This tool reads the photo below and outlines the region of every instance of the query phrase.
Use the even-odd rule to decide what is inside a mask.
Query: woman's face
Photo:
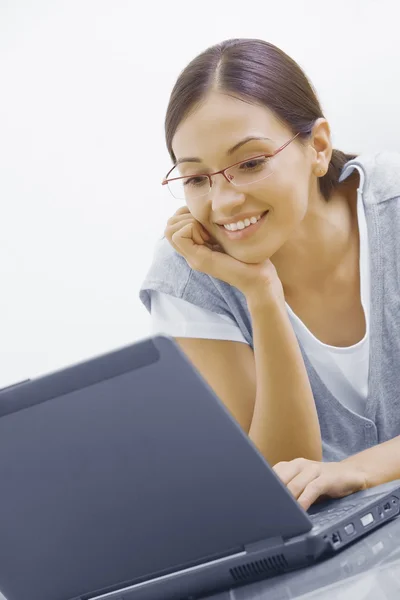
[[[212,177],[213,185],[208,194],[186,201],[191,213],[217,241],[226,253],[243,262],[258,263],[272,256],[288,239],[304,218],[307,211],[311,188],[316,186],[316,179],[312,172],[316,161],[316,153],[313,147],[301,145],[296,139],[270,161],[269,167],[271,174],[266,178],[249,185],[235,187],[221,174]],[[172,142],[173,151],[177,160],[187,157],[193,157],[199,160],[182,162],[178,167],[182,177],[214,172],[236,163],[264,153],[272,153],[293,137],[292,132],[284,125],[265,107],[251,104],[218,92],[213,92],[179,125]],[[266,215],[244,235],[242,230],[238,233],[229,232],[219,223],[227,220],[237,222],[249,215],[259,216],[268,211]],[[249,141],[231,153],[227,151],[249,136],[269,138]]]

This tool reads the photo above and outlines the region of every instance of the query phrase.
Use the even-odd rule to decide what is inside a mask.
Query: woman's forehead
[[[176,131],[172,141],[172,148],[177,159],[189,156],[203,157],[212,151],[218,154],[233,146],[242,139],[250,135],[267,137],[273,140],[282,136],[285,129],[275,116],[266,107],[249,103],[223,94],[218,94],[207,98],[190,113],[180,124]]]

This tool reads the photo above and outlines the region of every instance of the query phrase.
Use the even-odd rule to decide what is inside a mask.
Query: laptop
[[[191,600],[312,564],[330,556],[399,514],[400,481],[343,499],[313,506],[309,513],[302,509],[172,337],[156,336],[0,391],[0,591],[10,600]]]
[[[295,598],[324,600],[331,599],[378,600],[400,598],[400,519],[395,519],[388,527],[378,528],[369,535],[365,536],[330,559],[321,561],[310,569],[305,569],[288,573],[283,577],[269,578],[244,587],[238,587],[231,591],[213,595],[211,600],[291,600]],[[396,579],[391,578],[390,572],[398,574]]]

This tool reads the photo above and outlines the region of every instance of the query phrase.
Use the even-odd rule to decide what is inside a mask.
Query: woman
[[[192,61],[179,76],[172,92],[166,116],[166,142],[174,166],[163,182],[185,205],[171,217],[139,296],[152,315],[155,330],[172,335],[304,508],[323,495],[339,497],[400,477],[400,230],[400,155],[389,153],[355,157],[333,149],[329,127],[310,83],[298,65],[277,47],[260,40],[239,39],[212,46]]]

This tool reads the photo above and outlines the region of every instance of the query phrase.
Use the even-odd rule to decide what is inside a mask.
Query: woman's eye
[[[205,183],[208,179],[207,177],[190,177],[188,178],[183,180],[184,182],[184,186],[195,186],[197,187]]]
[[[241,163],[241,168],[245,170],[251,170],[255,169],[259,167],[265,166],[268,160],[266,157],[261,157],[263,158],[254,159],[244,162],[246,163]]]

